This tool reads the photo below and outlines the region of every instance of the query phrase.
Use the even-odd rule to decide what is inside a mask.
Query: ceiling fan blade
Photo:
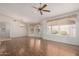
[[[40,11],[40,14],[43,15],[42,11]]]
[[[49,10],[43,10],[41,11],[50,12],[50,10]]]
[[[38,9],[38,8],[33,6],[33,8]]]
[[[40,8],[41,10],[45,8],[47,5],[48,4],[44,4],[43,7]]]

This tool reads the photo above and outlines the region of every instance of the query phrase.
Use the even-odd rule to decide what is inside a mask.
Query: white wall
[[[7,30],[6,31],[9,33],[8,35],[10,38],[15,38],[15,37],[23,37],[23,36],[34,36],[34,37],[40,37],[40,33],[36,33],[36,31],[34,31],[34,33],[32,33],[30,32],[30,25],[29,24],[26,24],[22,22],[19,22],[19,21],[14,21],[15,19],[12,18],[12,17],[9,17],[10,16],[4,15],[4,14],[0,14],[0,18],[1,19],[0,22],[3,22],[6,23],[6,28]],[[7,34],[6,35],[7,35]]]
[[[47,30],[47,20],[48,20],[50,19],[45,19],[45,20],[41,22],[42,26],[41,28],[42,30],[41,35],[42,33],[42,36],[44,39],[54,41],[66,43],[75,45],[79,45],[79,11],[70,13],[67,14],[63,14],[59,16],[50,18],[51,19],[58,18],[59,17],[66,16],[70,15],[77,14],[77,20],[76,18],[77,25],[76,23],[77,28],[76,26],[77,31],[76,35],[77,33],[76,37],[66,37],[53,35],[48,33]]]
[[[2,26],[4,26],[5,30],[6,31],[1,32],[3,31],[0,32],[1,36],[4,36],[2,38],[10,37],[9,26],[10,28],[9,23],[9,21],[10,19],[4,15],[2,14],[0,14],[0,25],[2,22],[2,25],[1,24],[0,29],[1,27]],[[1,37],[0,36],[0,38],[1,38]]]
[[[14,19],[6,15],[2,14],[0,14],[0,22],[6,23],[6,28],[7,34],[5,35],[8,35],[10,37],[18,37],[27,36],[27,26],[24,24],[19,22],[15,22],[13,21]],[[20,27],[23,25],[24,25],[24,27]]]
[[[19,22],[11,21],[10,24],[10,37],[20,37],[27,36],[27,29],[26,24],[21,23]]]
[[[78,14],[76,22],[77,28],[77,32],[76,30],[77,35],[75,36],[77,36],[76,40],[79,45],[79,13],[78,11],[77,16]]]

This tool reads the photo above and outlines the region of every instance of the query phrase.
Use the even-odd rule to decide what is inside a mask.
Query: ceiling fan
[[[33,6],[33,8],[37,9],[40,13],[42,16],[43,14],[43,12],[50,12],[50,10],[45,10],[45,8],[49,5],[45,4],[42,6],[42,3],[40,3],[40,7],[38,7],[38,8]]]

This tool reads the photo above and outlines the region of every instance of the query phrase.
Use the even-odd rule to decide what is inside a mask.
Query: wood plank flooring
[[[79,56],[79,46],[72,45],[60,43],[52,41],[45,40],[40,38],[28,37],[23,37],[19,38],[15,38],[10,40],[5,41],[1,41],[0,48],[0,55],[3,56]]]

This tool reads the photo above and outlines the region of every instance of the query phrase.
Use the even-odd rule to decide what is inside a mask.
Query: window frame
[[[51,33],[50,34],[52,34],[52,27],[53,25],[50,25],[48,23],[52,21],[58,20],[58,19],[61,20],[61,19],[68,18],[68,17],[75,17],[75,26],[76,26],[76,19],[77,17],[76,17],[77,15],[70,15],[65,17],[58,18],[50,21],[48,20],[48,22],[47,22],[48,25],[47,27],[49,27],[50,26],[51,28],[50,31],[51,31]],[[54,26],[59,26],[59,30],[60,30],[60,27],[61,25],[54,25]],[[73,37],[70,34],[69,36]],[[76,33],[76,29],[75,29],[75,33]],[[48,31],[49,31],[49,28],[48,28]],[[54,34],[55,36],[56,34]],[[75,34],[76,37],[76,34]],[[70,24],[71,25],[71,24]],[[76,27],[75,28],[76,28]],[[73,34],[72,34],[73,35]],[[68,36],[68,35],[67,36]]]

